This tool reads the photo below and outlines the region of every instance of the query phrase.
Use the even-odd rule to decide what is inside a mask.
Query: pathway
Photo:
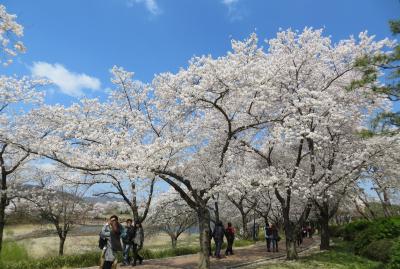
[[[279,252],[275,253],[271,252],[267,252],[265,244],[261,242],[249,247],[238,248],[235,250],[235,255],[226,257],[221,259],[211,258],[211,269],[223,269],[243,267],[250,264],[262,262],[269,259],[273,259],[285,257],[286,254],[285,249],[285,244],[281,241]],[[117,268],[135,269],[133,268],[148,269],[197,269],[198,254],[192,254],[194,255],[189,255],[167,258],[161,259],[145,260],[143,265],[132,267],[126,266]],[[298,251],[303,251],[311,247],[316,244],[315,240],[306,238]],[[98,265],[97,267],[83,268],[86,269],[98,269]]]

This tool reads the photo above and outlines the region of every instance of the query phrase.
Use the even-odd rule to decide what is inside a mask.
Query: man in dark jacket
[[[265,230],[265,236],[267,247],[267,251],[270,252],[271,250],[272,234],[272,229],[268,223],[266,223]]]
[[[215,257],[217,258],[221,258],[220,252],[222,247],[223,241],[223,240],[225,233],[223,225],[221,221],[217,221],[216,225],[213,232],[213,236],[216,246],[215,253]]]
[[[132,225],[132,219],[127,219],[126,223],[127,223],[125,228],[126,232],[126,236],[127,237],[123,238],[123,262],[121,266],[125,266],[129,265],[130,261],[130,252],[133,248],[133,239],[135,235],[135,231],[133,226]]]
[[[272,235],[272,244],[273,252],[278,252],[278,243],[280,239],[276,225],[272,225],[271,227]]]

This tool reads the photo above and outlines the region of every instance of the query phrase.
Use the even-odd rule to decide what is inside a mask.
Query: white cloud
[[[222,0],[221,3],[225,5],[228,9],[228,16],[230,21],[232,22],[242,20],[244,16],[244,11],[241,9],[237,7],[239,0]]]
[[[64,93],[68,95],[77,97],[83,95],[83,89],[98,90],[100,89],[101,83],[99,79],[94,77],[89,76],[83,73],[79,74],[79,73],[72,72],[67,69],[62,65],[57,63],[52,64],[45,62],[35,62],[31,68],[31,72],[33,76],[42,77],[50,80]]]
[[[135,3],[136,4],[139,4],[144,3],[144,4],[146,8],[151,14],[155,15],[159,15],[161,12],[161,10],[158,5],[156,1],[157,0],[128,0],[127,3],[128,7],[133,7]]]
[[[238,0],[223,0],[222,3],[228,6],[229,6],[238,2]]]

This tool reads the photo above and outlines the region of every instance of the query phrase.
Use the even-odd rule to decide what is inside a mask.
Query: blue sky
[[[318,28],[324,27],[326,33],[337,41],[365,30],[381,39],[390,35],[387,20],[398,18],[400,11],[400,0],[337,0],[333,1],[317,0],[282,0],[276,1],[256,0],[93,0],[2,0],[8,12],[18,15],[18,22],[24,26],[25,35],[22,40],[28,48],[27,53],[18,57],[11,66],[0,70],[4,74],[30,75],[33,69],[37,74],[45,72],[52,72],[60,79],[59,83],[60,87],[54,86],[52,91],[48,94],[46,102],[70,104],[82,93],[90,97],[98,96],[103,99],[105,89],[111,86],[109,70],[114,64],[136,73],[135,78],[149,83],[156,73],[168,71],[176,72],[180,67],[185,67],[189,59],[195,55],[210,54],[214,56],[224,55],[230,48],[230,39],[244,39],[255,31],[261,39],[274,37],[279,28],[290,28],[302,30],[306,25]]]

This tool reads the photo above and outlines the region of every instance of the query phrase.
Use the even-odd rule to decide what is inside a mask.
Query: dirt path
[[[211,258],[211,269],[237,268],[256,263],[260,263],[269,259],[274,259],[282,257],[285,257],[285,246],[284,242],[281,242],[279,252],[275,253],[267,252],[265,244],[260,242],[254,246],[236,249],[235,255],[219,259]],[[145,260],[142,266],[136,267],[117,267],[123,269],[123,268],[130,269],[136,268],[147,269],[197,269],[198,254],[192,254],[194,255],[189,255],[167,258],[161,259]],[[306,238],[298,251],[303,251],[311,247],[316,244],[315,240]],[[97,267],[83,268],[86,269],[98,269],[98,265]]]
[[[286,255],[282,255],[284,256],[273,258],[274,257],[269,257],[255,261],[249,263],[231,267],[229,268],[233,268],[250,269],[257,269],[264,265],[264,266],[270,264],[274,264],[285,261],[286,259]],[[319,238],[315,239],[314,238],[314,242],[312,242],[308,245],[300,249],[298,255],[299,257],[303,257],[308,256],[315,253],[321,252],[319,245]]]

